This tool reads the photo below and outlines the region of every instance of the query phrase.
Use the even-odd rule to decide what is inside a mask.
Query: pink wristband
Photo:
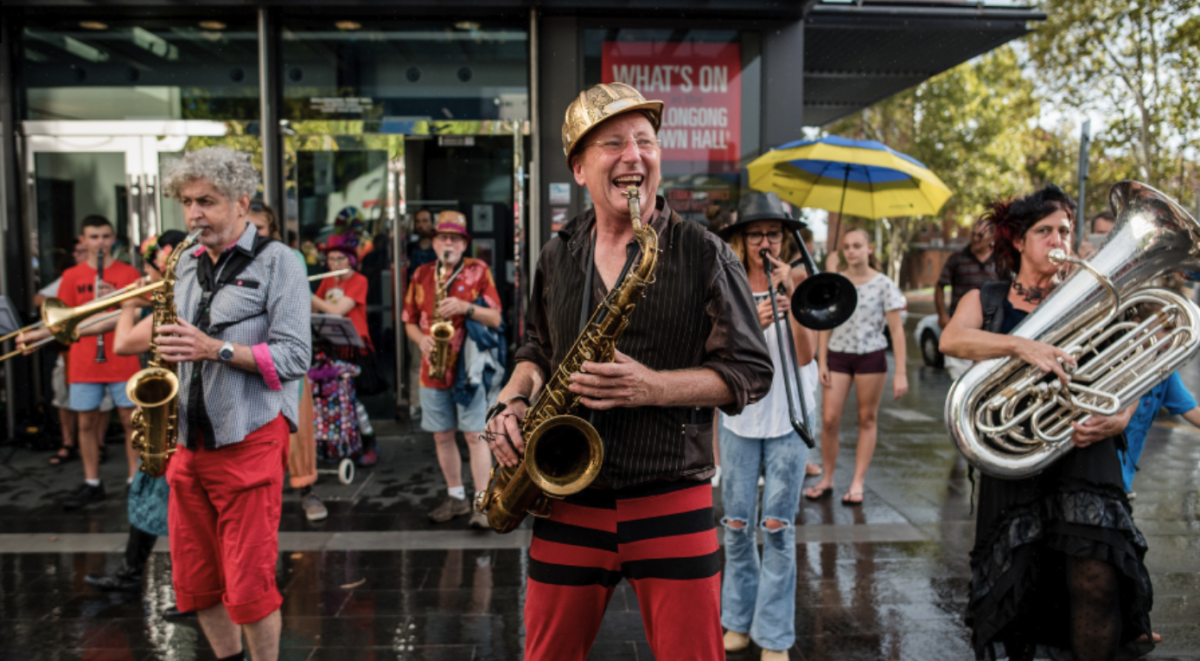
[[[274,390],[282,390],[282,385],[275,368],[272,356],[266,343],[262,343],[251,347],[255,361],[264,380],[269,389]]]

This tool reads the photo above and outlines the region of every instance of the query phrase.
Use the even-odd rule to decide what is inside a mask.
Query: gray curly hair
[[[208,147],[186,153],[183,157],[173,160],[166,166],[162,183],[164,194],[179,201],[182,187],[198,179],[207,179],[218,191],[232,202],[244,195],[253,196],[257,190],[260,180],[259,171],[251,164],[251,155],[225,147]]]

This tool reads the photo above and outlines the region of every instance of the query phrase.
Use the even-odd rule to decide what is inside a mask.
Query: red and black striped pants
[[[720,619],[720,563],[712,507],[712,489],[710,483],[681,481],[619,491],[590,489],[553,505],[550,518],[535,520],[525,610],[526,638],[525,661],[584,661],[597,634],[604,612],[618,582],[624,577],[635,590],[651,650],[658,661],[724,659]]]

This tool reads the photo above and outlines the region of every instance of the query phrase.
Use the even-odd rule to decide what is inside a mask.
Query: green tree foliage
[[[1195,159],[1200,135],[1200,105],[1194,85],[1200,72],[1200,10],[1195,0],[1040,0],[1039,5],[1050,17],[1026,39],[1031,62],[1047,96],[1059,106],[1101,112],[1106,124],[1095,145],[1106,153],[1119,153],[1132,157],[1137,178],[1166,189],[1169,194],[1186,194],[1187,182],[1178,181],[1180,157]]]
[[[1050,145],[1039,145],[1030,128],[1040,113],[1035,84],[1023,75],[1019,56],[1012,46],[1005,46],[941,74],[908,91],[900,93],[830,127],[830,132],[852,138],[877,140],[922,162],[955,192],[944,208],[942,214],[966,221],[984,212],[990,201],[1023,193],[1030,188],[1031,180],[1053,180],[1065,184],[1071,181],[1076,156],[1044,162],[1029,159],[1033,153],[1050,151]],[[883,245],[879,246],[890,276],[897,276],[906,247],[926,218],[893,218],[882,221],[884,229]],[[847,219],[848,224],[873,228],[873,222]]]

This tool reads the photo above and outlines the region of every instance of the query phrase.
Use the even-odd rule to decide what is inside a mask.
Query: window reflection
[[[259,107],[256,22],[253,16],[223,16],[221,21],[176,19],[117,19],[91,20],[74,15],[71,19],[43,17],[28,19],[22,34],[23,71],[27,88],[24,118],[32,120],[217,119],[258,119]]]
[[[285,98],[284,117],[291,120],[336,119],[473,119],[528,119],[527,30],[519,23],[485,22],[442,23],[368,20],[286,19],[282,39]]]

